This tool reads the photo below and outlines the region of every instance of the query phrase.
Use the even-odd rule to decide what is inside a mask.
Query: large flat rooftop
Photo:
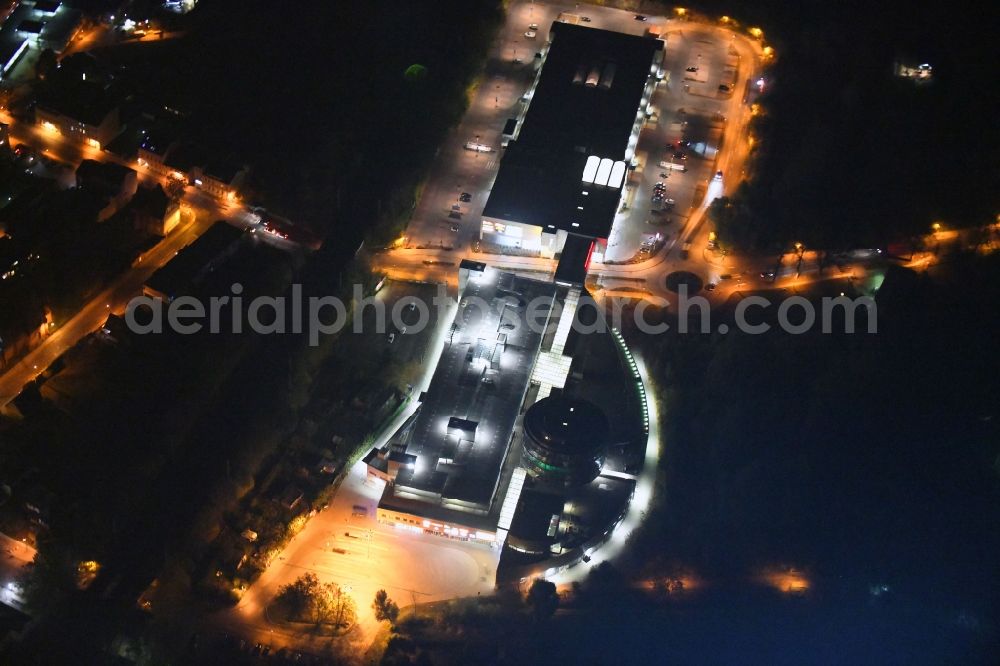
[[[594,158],[605,160],[609,170],[614,162],[627,163],[631,156],[630,141],[637,128],[646,87],[662,59],[663,41],[558,22],[551,28],[551,43],[517,141],[509,142],[483,216],[534,225],[550,232],[559,230],[590,237],[607,238],[627,175],[622,164],[609,174],[603,165],[597,173],[588,169]],[[590,172],[589,184],[584,178]]]
[[[393,505],[396,500],[421,500],[432,505],[479,514],[494,513],[497,495],[513,431],[524,398],[557,286],[488,269],[482,278],[471,279],[460,300],[458,311],[434,374],[407,437],[406,452],[418,456],[414,469],[399,471],[392,494],[383,498],[383,505]]]
[[[551,44],[517,142],[561,152],[578,152],[623,160],[647,81],[657,71],[653,66],[654,56],[661,57],[664,42],[652,37],[642,37],[555,21],[550,29]]]

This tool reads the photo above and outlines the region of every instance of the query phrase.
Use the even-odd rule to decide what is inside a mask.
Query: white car
[[[537,34],[535,31],[531,30],[524,32],[524,36],[529,39],[533,39],[536,38]]]

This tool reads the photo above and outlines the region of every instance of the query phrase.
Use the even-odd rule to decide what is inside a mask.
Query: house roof
[[[39,103],[39,107],[90,125],[101,125],[109,114],[117,108],[117,103],[110,91],[104,86],[95,82],[75,81],[71,85],[67,84],[49,92]]]

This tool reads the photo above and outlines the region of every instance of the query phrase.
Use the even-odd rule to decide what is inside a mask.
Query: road
[[[181,249],[195,240],[215,221],[209,216],[188,214],[184,222],[153,248],[142,255],[132,268],[118,277],[105,289],[87,303],[70,319],[62,325],[55,328],[40,345],[9,367],[0,377],[0,407],[4,406],[19,394],[24,385],[36,377],[65,352],[103,324],[110,313],[122,313],[130,299],[141,293],[143,284],[153,272],[166,263]]]
[[[194,187],[186,187],[182,201],[182,223],[155,246],[143,254],[128,271],[118,277],[105,289],[86,304],[66,322],[59,322],[40,345],[0,373],[0,410],[19,394],[24,385],[35,378],[63,353],[104,323],[110,313],[122,314],[129,299],[141,293],[143,284],[150,275],[173,258],[178,251],[195,240],[216,221],[223,220],[237,227],[259,231],[259,219],[242,206],[221,201]],[[24,143],[74,170],[85,158],[119,164],[137,170],[142,185],[167,184],[165,180],[140,167],[135,160],[125,160],[111,153],[69,140],[56,131],[17,121],[4,111],[0,115],[0,121],[9,123],[11,144]],[[285,250],[295,250],[299,244],[261,231],[259,235],[268,243]]]

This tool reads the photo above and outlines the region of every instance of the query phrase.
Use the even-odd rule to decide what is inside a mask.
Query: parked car
[[[692,67],[687,67],[686,70],[688,72],[697,72],[699,68],[696,66],[690,66]]]

